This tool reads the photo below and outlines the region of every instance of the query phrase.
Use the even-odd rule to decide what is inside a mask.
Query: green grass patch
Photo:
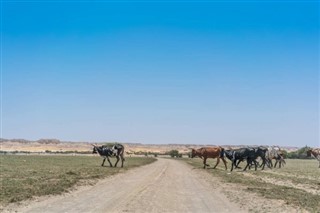
[[[4,206],[11,202],[15,202],[25,200],[37,196],[59,194],[69,191],[71,187],[72,187],[79,183],[84,184],[92,184],[97,179],[104,178],[117,173],[139,166],[145,165],[156,161],[156,158],[127,157],[123,168],[119,168],[119,163],[117,168],[111,168],[107,166],[101,167],[102,158],[97,156],[33,156],[25,155],[21,156],[15,155],[0,155],[0,179],[1,183],[0,198],[0,204]],[[113,165],[116,159],[112,159]]]
[[[319,177],[319,169],[310,167],[313,162],[306,160],[287,160],[286,168],[280,169],[276,169],[273,173],[269,173],[258,170],[258,171],[251,170],[244,172],[240,170],[236,170],[230,173],[230,168],[226,172],[223,165],[221,162],[217,168],[205,170],[223,182],[239,184],[244,187],[247,191],[256,193],[268,199],[277,199],[284,200],[286,204],[291,204],[305,209],[311,212],[320,212],[320,195],[313,194],[303,190],[287,186],[281,186],[271,183],[267,183],[262,180],[262,176],[271,177],[279,181],[284,180],[302,184],[304,179],[308,185],[313,185],[315,189],[319,189],[320,180],[311,180],[307,178]],[[196,159],[182,159],[197,169],[203,169],[203,164],[201,159],[194,158]],[[211,159],[209,163],[212,167],[216,161]],[[252,178],[244,175],[248,173],[254,177]],[[228,167],[230,167],[230,162],[228,162]],[[279,172],[279,175],[275,174]]]

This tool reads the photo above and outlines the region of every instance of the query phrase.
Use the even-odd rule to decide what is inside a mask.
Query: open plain
[[[3,163],[8,163],[8,157],[11,163],[10,167],[17,168],[16,174],[11,173],[9,178],[13,181],[19,177],[18,173],[30,171],[32,176],[26,176],[15,183],[18,189],[2,194],[3,212],[319,212],[320,192],[319,170],[315,161],[311,160],[288,160],[286,166],[282,168],[243,172],[239,170],[232,172],[227,171],[220,165],[215,169],[203,169],[201,159],[185,159],[158,158],[153,164],[154,158],[127,158],[127,166],[134,169],[125,169],[105,167],[100,167],[101,157],[77,156],[11,156],[2,156],[2,183],[9,171]],[[38,194],[34,196],[29,196],[19,199],[19,192],[33,188],[34,183],[44,183],[38,190],[42,189],[51,182],[58,185],[59,181],[63,181],[65,190],[52,196]],[[45,159],[46,166],[38,164],[38,168],[30,168],[30,162],[34,157],[38,160]],[[59,174],[50,179],[42,167],[51,168],[51,174]],[[132,168],[146,163],[152,163],[138,168]],[[207,162],[212,165],[216,160],[211,159]],[[9,200],[10,193],[18,193]],[[36,181],[28,185],[23,181],[32,181]],[[69,177],[83,180],[77,182]],[[98,178],[104,178],[97,181],[91,181]],[[91,170],[91,177],[86,170]],[[23,185],[28,188],[18,188]],[[136,161],[146,161],[141,163]]]

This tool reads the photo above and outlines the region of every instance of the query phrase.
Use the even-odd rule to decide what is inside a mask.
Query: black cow
[[[225,150],[225,154],[226,158],[230,160],[232,163],[233,161],[233,154],[234,152],[239,150],[240,149],[236,149],[234,150]],[[235,168],[240,168],[238,169],[242,168],[238,166],[244,159],[237,158],[239,159],[235,159]]]
[[[229,155],[232,154],[231,157],[232,164],[231,169],[232,172],[234,167],[237,168],[237,161],[240,161],[247,160],[247,164],[243,171],[245,171],[249,165],[250,164],[254,161],[255,165],[256,165],[255,159],[253,159],[253,155],[255,151],[254,149],[246,148],[239,148],[241,149],[231,150],[231,154],[229,151]]]
[[[260,167],[262,166],[262,170],[263,170],[266,164],[267,164],[267,165],[270,169],[270,165],[269,165],[267,160],[266,158],[266,154],[268,150],[268,148],[261,146],[257,147],[250,147],[253,148],[255,151],[255,158],[256,160],[259,156],[262,160],[262,163]]]
[[[240,162],[245,160],[247,161],[247,165],[245,167],[243,171],[245,171],[249,166],[249,170],[252,164],[254,164],[255,168],[256,171],[257,169],[257,163],[256,159],[259,157],[261,157],[263,161],[262,166],[264,167],[262,168],[263,170],[266,163],[266,159],[265,156],[267,149],[263,147],[248,147],[246,148],[242,148],[234,150],[227,150],[225,151],[226,155],[226,157],[232,161],[231,171],[233,171],[233,167],[238,168],[238,165]]]

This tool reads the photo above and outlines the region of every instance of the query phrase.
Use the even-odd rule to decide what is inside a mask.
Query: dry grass
[[[16,155],[0,155],[0,178],[1,182],[0,199],[0,205],[4,206],[11,202],[15,202],[25,200],[37,196],[56,194],[60,194],[68,191],[77,184],[90,184],[94,183],[96,179],[102,178],[130,169],[139,166],[154,162],[157,159],[151,158],[133,158],[126,158],[125,164],[124,168],[119,168],[101,167],[102,158],[97,156],[43,156],[32,156],[24,155],[20,156]]]
[[[299,209],[304,209],[310,212],[320,212],[320,169],[318,169],[315,161],[309,160],[287,160],[287,163],[285,167],[280,169],[267,169],[264,171],[259,170],[257,171],[251,170],[243,173],[241,170],[237,170],[230,173],[230,171],[225,171],[222,162],[215,170],[210,169],[205,170],[214,176],[218,178],[223,182],[236,184],[244,188],[248,192],[257,194],[267,199],[274,199],[283,200],[285,204],[296,206]],[[189,164],[200,169],[203,165],[201,159],[183,159]],[[209,163],[213,164],[216,160],[210,159]],[[230,168],[230,161],[228,165]]]

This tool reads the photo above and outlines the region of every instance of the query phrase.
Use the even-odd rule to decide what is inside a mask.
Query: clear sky
[[[2,1],[2,137],[36,140],[42,138],[53,138],[75,141],[107,141],[153,143],[232,144],[263,144],[268,145],[319,146],[319,1],[269,1],[102,1],[98,2],[80,1]]]

